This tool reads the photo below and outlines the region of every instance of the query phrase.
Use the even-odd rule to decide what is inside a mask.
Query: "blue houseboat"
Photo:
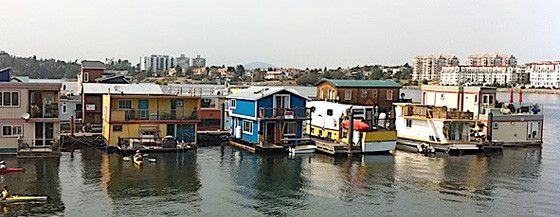
[[[282,151],[286,150],[290,147],[295,147],[305,145],[310,142],[310,138],[304,138],[303,131],[303,125],[310,117],[310,109],[306,107],[306,103],[309,99],[295,91],[282,87],[251,87],[228,96],[229,100],[229,114],[232,119],[232,123],[230,144],[240,147],[253,152],[258,151]]]

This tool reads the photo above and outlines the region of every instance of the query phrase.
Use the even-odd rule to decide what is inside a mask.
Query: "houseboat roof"
[[[83,83],[83,90],[84,94],[108,94],[106,93],[115,94],[143,94],[160,95],[164,94],[162,90],[158,85],[149,83],[137,84],[117,84],[95,83]]]
[[[336,87],[343,87],[364,88],[400,88],[403,86],[402,85],[392,80],[354,80],[332,79],[322,79],[322,80],[316,83],[315,86],[317,86],[323,82],[327,82]]]
[[[282,91],[286,91],[303,98],[309,100],[309,98],[305,96],[294,90],[285,88],[283,87],[250,87],[246,89],[230,95],[226,98],[234,99],[238,99],[257,100],[271,95]]]
[[[494,93],[496,92],[496,88],[495,87],[487,86],[451,86],[431,85],[422,85],[421,89],[424,91],[428,91],[449,92],[479,92],[490,93]]]
[[[101,61],[87,60],[83,60],[81,63],[82,67],[85,69],[106,69],[105,63],[104,65]]]

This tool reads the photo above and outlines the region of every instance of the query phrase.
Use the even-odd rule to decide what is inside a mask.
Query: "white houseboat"
[[[444,107],[435,106],[410,103],[393,103],[396,106],[395,113],[396,118],[395,123],[398,134],[398,142],[404,150],[407,147],[420,152],[431,152],[435,151],[456,152],[461,153],[467,151],[479,151],[482,147],[481,143],[475,140],[470,138],[469,128],[476,123],[471,112],[466,112],[450,110]]]

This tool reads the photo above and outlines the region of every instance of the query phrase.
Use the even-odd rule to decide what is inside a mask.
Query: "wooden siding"
[[[333,86],[329,82],[324,82],[317,87],[317,99],[322,100],[328,99],[328,90],[335,90],[335,100],[338,95],[338,102],[343,103],[357,105],[365,105],[372,106],[377,105],[383,110],[387,110],[391,108],[393,102],[399,99],[400,88],[347,88],[343,87],[341,88],[337,88]],[[347,90],[351,92],[351,96],[350,100],[346,100],[346,94]],[[391,96],[388,100],[388,95],[392,90]],[[362,95],[365,90],[366,94]]]

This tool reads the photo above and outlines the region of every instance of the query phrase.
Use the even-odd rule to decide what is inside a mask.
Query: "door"
[[[275,135],[276,131],[275,126],[277,125],[273,122],[267,122],[266,125],[266,136],[265,134],[266,142],[269,143],[274,143],[275,141]]]
[[[148,108],[149,110],[148,104],[148,100],[139,100],[139,118],[142,119],[148,119]]]
[[[54,137],[54,123],[35,123],[35,146],[48,146],[52,145]]]

